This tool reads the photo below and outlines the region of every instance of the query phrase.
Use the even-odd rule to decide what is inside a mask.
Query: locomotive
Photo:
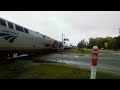
[[[59,41],[52,38],[48,36],[32,30],[17,24],[2,18],[0,18],[0,58],[12,58],[14,54],[16,54],[17,52],[18,55],[23,54],[40,53],[44,53],[58,51],[63,47],[63,44]]]

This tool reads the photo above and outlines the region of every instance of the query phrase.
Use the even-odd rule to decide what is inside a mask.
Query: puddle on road
[[[63,63],[62,62],[66,64],[78,65],[76,66],[80,65],[79,66],[83,65],[82,66],[90,67],[90,63],[82,62],[73,61],[65,60],[60,59],[62,60],[59,59],[59,60],[48,59],[48,61],[54,61],[59,63]]]
[[[76,58],[81,58],[78,56],[73,56]]]

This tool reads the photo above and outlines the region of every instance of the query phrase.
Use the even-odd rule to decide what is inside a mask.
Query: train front
[[[63,49],[63,45],[62,42],[60,42],[52,38],[51,39],[51,47],[53,51],[59,51]]]

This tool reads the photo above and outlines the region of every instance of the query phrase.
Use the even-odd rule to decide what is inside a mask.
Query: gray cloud
[[[80,40],[84,39],[88,41],[89,38],[92,37],[100,37],[113,36],[117,36],[118,34],[118,29],[120,26],[120,12],[118,11],[3,11],[0,12],[0,17],[4,18],[26,27],[35,31],[39,31],[41,33],[49,36],[58,40],[61,40],[61,35],[62,33],[66,35],[64,36],[70,39],[71,40],[67,43],[70,44],[77,45]]]

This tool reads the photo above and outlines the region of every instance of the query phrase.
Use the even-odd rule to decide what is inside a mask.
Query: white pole
[[[61,57],[62,56],[63,57],[63,51],[64,47],[62,47]],[[63,35],[62,33],[62,44],[64,44]],[[63,62],[63,58],[62,59],[62,64]]]
[[[62,35],[62,45],[63,43],[63,33]]]
[[[89,78],[94,79],[96,79],[96,75],[97,67],[96,66],[92,66],[91,64],[91,77]]]
[[[96,75],[97,67],[98,53],[98,47],[97,46],[93,46],[92,53],[92,59],[91,70],[91,74],[90,79],[96,79]]]

